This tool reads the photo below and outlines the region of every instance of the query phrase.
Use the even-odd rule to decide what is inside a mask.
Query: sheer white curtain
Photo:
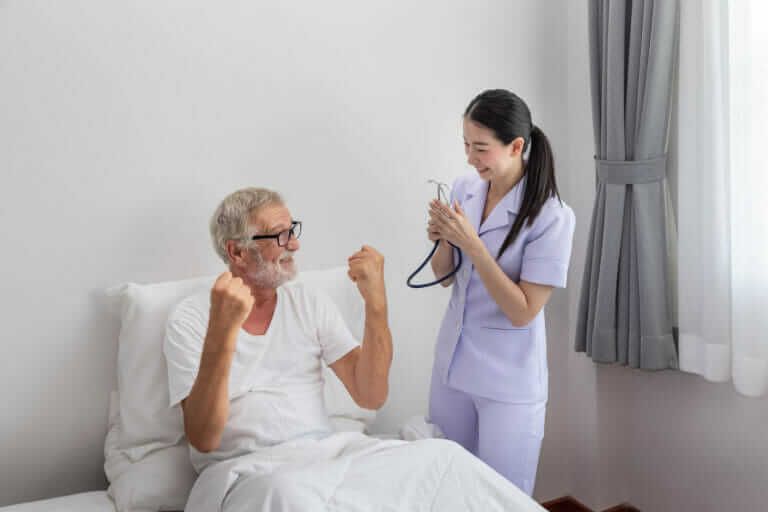
[[[765,151],[768,146],[768,3],[763,0],[693,0],[681,3],[680,61],[678,99],[678,307],[680,335],[680,368],[717,382],[732,380],[736,389],[746,396],[760,396],[768,392],[768,166]]]

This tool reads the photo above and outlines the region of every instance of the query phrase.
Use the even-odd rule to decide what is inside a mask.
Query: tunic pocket
[[[529,328],[524,328],[484,326],[482,336],[485,340],[484,347],[489,359],[488,363],[500,373],[508,373],[509,368],[532,370],[537,367],[535,355],[534,345]]]

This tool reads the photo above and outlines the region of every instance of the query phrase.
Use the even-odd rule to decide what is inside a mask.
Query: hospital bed
[[[130,283],[108,289],[106,299],[119,316],[121,325],[118,342],[118,387],[110,396],[108,432],[104,443],[105,472],[110,484],[107,490],[81,493],[57,498],[1,507],[1,512],[91,512],[170,511],[183,509],[196,476],[189,461],[187,444],[183,437],[183,423],[179,408],[168,408],[167,374],[162,349],[166,319],[173,306],[185,297],[210,288],[214,280],[213,276],[186,280],[142,285]],[[544,509],[476,459],[469,457],[459,464],[452,461],[466,456],[464,451],[448,441],[435,441],[446,445],[436,445],[422,439],[438,436],[440,432],[420,418],[413,418],[404,424],[396,438],[418,442],[408,444],[404,454],[391,459],[393,467],[382,470],[396,478],[403,473],[402,468],[418,466],[422,458],[433,452],[444,453],[442,475],[435,485],[433,501],[444,500],[460,511],[463,498],[466,510],[540,511]],[[336,304],[353,334],[361,340],[364,326],[364,306],[356,289],[347,277],[345,267],[326,270],[303,272],[299,279],[326,292]],[[340,435],[361,436],[375,417],[375,412],[358,407],[347,393],[343,385],[330,369],[324,368],[326,405],[333,428]],[[423,490],[402,479],[402,485],[420,495]],[[421,469],[426,480],[435,469],[425,466]],[[494,502],[494,506],[484,507],[485,494]],[[363,464],[356,471],[368,471]],[[481,490],[483,495],[471,496]]]

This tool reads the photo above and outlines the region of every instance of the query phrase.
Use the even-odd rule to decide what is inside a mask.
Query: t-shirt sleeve
[[[316,291],[315,295],[318,332],[318,339],[321,347],[323,360],[329,366],[359,345],[358,341],[354,338],[335,303],[324,292]]]
[[[540,284],[564,288],[566,284],[575,224],[575,217],[571,209],[567,206],[558,202],[556,206],[543,210],[535,224],[540,224],[540,228],[535,230],[531,239],[527,241],[523,251],[523,258],[520,276],[520,280]]]
[[[168,380],[170,401],[169,406],[175,406],[188,396],[195,381],[198,372],[206,330],[205,314],[187,300],[179,304],[170,315],[166,327],[166,332],[163,347],[168,369]]]

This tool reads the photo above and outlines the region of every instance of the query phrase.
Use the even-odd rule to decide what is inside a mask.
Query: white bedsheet
[[[544,511],[541,506],[482,462],[451,441],[432,439],[409,442],[397,440],[382,440],[356,433],[336,433],[322,441],[300,440],[283,444],[208,467],[197,480],[186,507],[186,512],[207,512],[220,509],[227,512],[350,511],[498,511],[511,512]]]

